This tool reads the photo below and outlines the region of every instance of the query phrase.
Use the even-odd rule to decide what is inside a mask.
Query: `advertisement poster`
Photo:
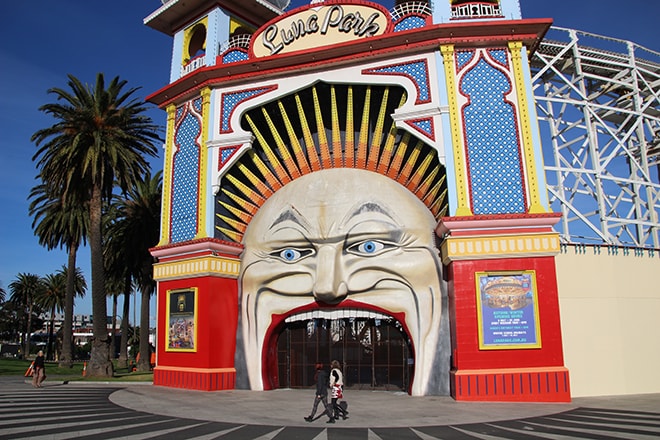
[[[167,293],[167,308],[168,312],[167,321],[168,326],[166,351],[196,351],[196,341],[197,291],[192,290],[171,291]]]
[[[479,343],[480,349],[506,349],[517,348],[524,349],[541,347],[538,313],[538,306],[535,271],[523,271],[521,272],[476,272],[477,302],[479,329]]]

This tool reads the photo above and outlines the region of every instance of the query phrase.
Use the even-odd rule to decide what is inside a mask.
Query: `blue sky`
[[[38,107],[54,99],[45,92],[52,87],[66,87],[66,74],[71,73],[86,83],[93,83],[97,72],[103,72],[108,80],[117,75],[128,81],[128,87],[142,87],[135,96],[142,98],[168,84],[171,49],[171,38],[143,25],[142,19],[161,6],[160,0],[117,0],[110,2],[83,0],[60,0],[43,2],[7,1],[0,2],[0,16],[4,17],[0,33],[0,285],[6,290],[19,272],[34,273],[42,276],[54,272],[67,262],[64,250],[46,251],[34,236],[28,211],[27,195],[35,183],[36,169],[31,159],[36,149],[29,139],[34,132],[52,124],[52,120],[38,111]],[[632,41],[655,51],[660,51],[659,34],[657,30],[660,4],[657,0],[581,0],[565,1],[520,0],[524,18],[554,18],[555,25]],[[91,300],[89,292],[87,297],[76,301],[76,314],[91,314]],[[78,265],[89,278],[89,251],[85,248],[79,252]],[[148,113],[156,123],[165,126],[165,113],[153,107]],[[152,162],[154,171],[162,168],[161,156]],[[307,0],[293,0],[291,7],[307,4]],[[381,1],[386,6],[390,8],[392,1]]]

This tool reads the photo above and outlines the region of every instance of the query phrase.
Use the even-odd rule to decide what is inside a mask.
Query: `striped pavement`
[[[329,428],[324,417],[311,424],[297,423],[291,425],[265,424],[256,419],[250,423],[197,420],[185,408],[181,408],[182,417],[165,414],[159,414],[126,407],[113,403],[111,395],[125,389],[128,385],[84,385],[48,383],[41,389],[34,389],[20,378],[9,380],[3,378],[0,382],[0,439],[158,439],[287,440],[292,439],[327,440],[398,440],[475,439],[490,440],[505,439],[520,440],[543,439],[660,439],[660,407],[655,411],[578,407],[552,414],[497,421],[440,425],[416,425],[396,427],[354,427],[338,422]],[[172,405],[179,390],[171,390],[172,401],[163,402],[163,406]]]

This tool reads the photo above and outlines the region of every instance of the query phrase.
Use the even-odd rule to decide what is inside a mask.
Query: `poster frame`
[[[475,273],[479,348],[481,350],[524,349],[536,349],[542,347],[539,314],[537,279],[535,270],[523,270],[521,271],[484,271]],[[487,294],[482,291],[483,287],[482,280],[484,277],[502,280],[509,278],[519,279],[521,278],[529,280],[529,286],[526,295],[526,300],[531,301],[531,323],[528,316],[526,324],[529,329],[530,341],[526,342],[507,342],[497,343],[488,341],[495,339],[491,322],[487,312],[497,309],[488,306],[485,300]],[[501,307],[502,310],[509,310],[510,317],[513,313],[519,309],[510,307]],[[530,339],[533,334],[533,340]]]
[[[175,289],[166,291],[166,326],[165,351],[170,352],[197,352],[198,306],[198,288],[186,288],[184,289]],[[177,347],[172,344],[171,333],[172,317],[187,319],[192,321],[193,327],[192,348],[182,347]],[[171,307],[173,303],[178,301],[177,296],[182,294],[191,294],[193,302],[192,308],[184,303],[185,311],[178,313],[172,313]]]

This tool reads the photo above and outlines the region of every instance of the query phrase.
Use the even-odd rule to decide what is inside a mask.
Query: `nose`
[[[317,263],[313,291],[314,296],[317,300],[328,303],[336,303],[342,300],[347,294],[348,289],[344,279],[344,272],[341,259],[341,248],[330,245],[324,245],[319,248],[317,256]]]

